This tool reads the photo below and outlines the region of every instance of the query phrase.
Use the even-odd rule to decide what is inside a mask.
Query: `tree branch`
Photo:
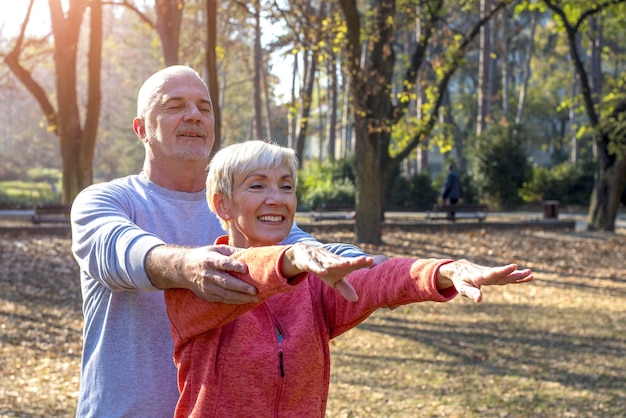
[[[109,1],[103,1],[101,5],[121,6],[125,7],[134,12],[142,21],[148,25],[153,29],[157,26],[148,16],[127,0],[122,0],[121,2]]]
[[[29,6],[26,16],[22,25],[14,47],[3,59],[13,73],[30,92],[38,103],[45,116],[49,128],[54,134],[58,136],[58,119],[57,114],[42,86],[33,78],[31,73],[22,66],[19,60],[21,55],[25,37],[25,33],[30,17],[31,11],[35,0],[30,0]]]

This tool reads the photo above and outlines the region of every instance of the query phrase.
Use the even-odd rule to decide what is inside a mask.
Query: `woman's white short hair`
[[[234,179],[236,175],[246,175],[254,170],[285,167],[290,171],[295,185],[297,180],[298,159],[293,149],[260,140],[253,140],[227,146],[216,153],[211,160],[207,169],[208,173],[206,187],[207,200],[211,210],[216,213],[213,200],[214,194],[220,194],[228,198],[232,198]]]

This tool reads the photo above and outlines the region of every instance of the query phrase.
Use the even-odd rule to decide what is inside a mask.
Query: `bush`
[[[298,182],[297,191],[299,206],[298,210],[310,210],[314,209],[323,203],[329,203],[338,204],[338,203],[354,205],[355,199],[354,172],[349,161],[342,160],[334,164],[314,162],[309,162],[298,174]]]
[[[392,178],[385,202],[385,210],[406,211],[410,211],[415,210],[419,211],[430,210],[437,200],[438,192],[434,187],[430,178],[427,174],[416,174],[408,179],[404,176],[398,175]]]
[[[34,182],[45,182],[51,184],[57,184],[61,182],[62,176],[61,170],[52,168],[35,168],[27,170],[27,178]]]
[[[588,206],[593,186],[594,178],[594,167],[593,162],[585,162],[575,165],[568,162],[564,162],[550,169],[539,167],[533,167],[531,180],[524,184],[522,195],[526,202],[540,202],[546,200],[558,200],[562,206],[573,205]]]
[[[524,184],[531,177],[531,168],[528,157],[524,149],[519,135],[514,135],[512,128],[492,125],[486,133],[469,141],[468,148],[468,160],[473,181],[480,200],[495,208],[511,209],[518,206],[522,201],[520,192]]]

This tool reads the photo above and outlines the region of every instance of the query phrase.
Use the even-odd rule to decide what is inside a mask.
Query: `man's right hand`
[[[244,263],[229,256],[239,249],[224,245],[218,245],[193,248],[188,248],[166,245],[154,247],[148,254],[145,261],[146,271],[154,286],[160,289],[179,288],[185,288],[191,290],[199,297],[207,301],[231,304],[243,304],[260,301],[253,286],[233,276],[230,272],[244,273],[248,270]]]

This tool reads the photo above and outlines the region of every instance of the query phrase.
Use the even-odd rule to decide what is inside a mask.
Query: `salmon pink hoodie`
[[[248,265],[248,274],[237,276],[255,286],[262,301],[256,304],[232,305],[203,301],[190,291],[183,289],[165,290],[165,298],[174,344],[174,361],[178,369],[178,386],[181,393],[174,417],[324,417],[330,378],[330,362],[329,341],[359,324],[378,308],[389,308],[414,302],[429,301],[446,302],[457,295],[453,287],[439,292],[434,281],[439,267],[452,260],[392,258],[381,265],[352,272],[347,278],[360,296],[357,302],[348,302],[334,289],[324,284],[316,275],[304,273],[290,280],[281,274],[281,261],[288,246],[268,246],[247,249],[233,255]],[[221,237],[216,243],[227,243],[227,237]]]

